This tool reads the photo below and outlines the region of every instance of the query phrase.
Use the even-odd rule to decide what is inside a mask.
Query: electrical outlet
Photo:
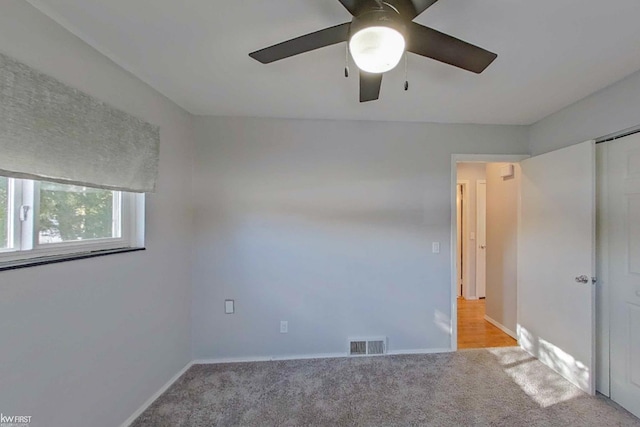
[[[436,253],[440,253],[440,243],[438,242],[433,242],[432,245],[432,252],[438,254]]]
[[[225,300],[225,314],[233,314],[235,310],[234,304],[234,300]]]
[[[288,333],[288,321],[281,321],[280,324],[280,333]]]

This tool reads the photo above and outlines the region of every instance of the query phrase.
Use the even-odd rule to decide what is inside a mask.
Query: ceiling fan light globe
[[[358,68],[365,72],[374,73],[383,73],[391,70],[397,66],[400,61],[405,50],[405,40],[402,34],[397,30],[393,28],[385,26],[371,26],[359,30],[352,36],[349,42],[349,48],[352,56]]]

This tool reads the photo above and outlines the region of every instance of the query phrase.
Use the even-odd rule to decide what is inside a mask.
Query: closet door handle
[[[589,280],[588,276],[584,275],[582,275],[577,277],[576,276],[575,280],[577,283],[586,284],[590,281]]]

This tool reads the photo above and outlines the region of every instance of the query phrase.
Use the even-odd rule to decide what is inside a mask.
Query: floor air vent
[[[353,356],[364,355],[381,355],[386,353],[386,337],[378,337],[374,338],[349,339],[349,355]]]

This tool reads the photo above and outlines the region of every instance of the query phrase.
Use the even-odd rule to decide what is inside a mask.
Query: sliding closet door
[[[606,143],[606,183],[603,196],[606,201],[606,221],[608,233],[608,286],[610,302],[610,376],[611,398],[636,415],[640,417],[640,133]]]

